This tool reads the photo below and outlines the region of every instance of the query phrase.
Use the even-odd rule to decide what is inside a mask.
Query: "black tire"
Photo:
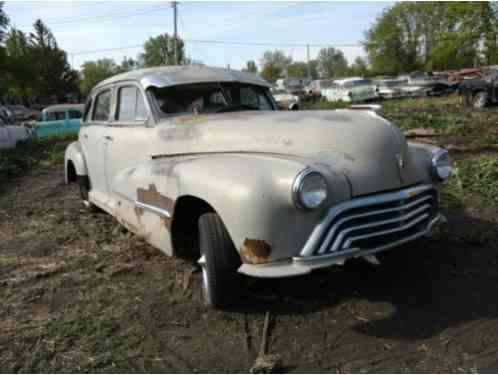
[[[473,97],[472,102],[474,108],[484,108],[487,104],[488,100],[488,96],[486,92],[484,91],[480,91],[476,93],[475,93]]]
[[[79,187],[80,195],[86,208],[91,212],[97,212],[99,208],[89,201],[89,196],[88,194],[91,189],[91,184],[90,180],[88,176],[77,176],[77,182]]]
[[[199,240],[201,256],[202,276],[202,291],[204,302],[208,305],[218,309],[229,306],[234,300],[239,288],[240,280],[237,270],[241,263],[238,253],[219,215],[215,213],[206,213],[201,216],[198,221],[199,229]]]

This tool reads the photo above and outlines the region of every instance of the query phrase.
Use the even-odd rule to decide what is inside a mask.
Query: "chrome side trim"
[[[171,218],[171,213],[168,211],[164,209],[153,206],[137,201],[135,201],[135,207],[158,215],[167,218]]]
[[[399,191],[361,198],[357,198],[338,204],[330,209],[324,219],[315,227],[300,253],[300,256],[304,257],[312,255],[320,239],[329,228],[331,222],[337,215],[349,209],[384,203],[397,200],[407,199],[423,192],[433,190],[435,189],[433,185],[420,185],[415,187],[404,189]]]
[[[425,205],[401,217],[399,217],[382,221],[374,222],[366,224],[349,227],[349,228],[341,232],[337,237],[332,247],[331,251],[337,251],[339,246],[345,237],[351,232],[359,229],[363,229],[370,228],[387,224],[394,223],[407,220],[419,214],[426,210],[432,207],[429,205]],[[371,235],[366,235],[365,239],[370,236],[373,237],[380,233],[385,234],[382,232],[378,232]],[[425,217],[429,216],[426,213]]]
[[[325,252],[329,246],[331,240],[335,234],[337,230],[341,225],[350,220],[387,213],[397,211],[406,210],[421,203],[426,200],[432,199],[432,196],[427,196],[402,206],[386,209],[371,211],[361,214],[354,215],[346,217],[340,220],[335,224],[331,228],[328,233],[319,250],[318,249],[318,254],[321,254]]]

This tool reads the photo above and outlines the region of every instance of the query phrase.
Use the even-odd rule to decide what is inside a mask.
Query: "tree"
[[[9,19],[3,9],[4,2],[0,2],[0,43],[4,42],[3,41],[5,36],[5,31],[9,23]],[[7,68],[6,64],[7,64],[6,52],[4,47],[0,44],[0,71],[5,72]],[[0,75],[0,97],[4,93],[7,86],[6,82],[7,78],[5,74]]]
[[[111,59],[104,58],[96,61],[88,61],[83,64],[81,72],[81,76],[80,89],[82,94],[86,96],[93,87],[100,82],[107,78],[111,77],[119,72],[119,68],[115,62]]]
[[[283,51],[278,50],[273,51],[266,51],[263,55],[261,62],[262,69],[261,76],[265,79],[271,82],[275,82],[275,81],[283,76],[287,75],[287,68],[292,62],[291,56],[286,56]]]
[[[481,64],[492,64],[497,62],[498,42],[498,5],[494,2],[475,3],[471,2],[402,2],[394,5],[386,10],[366,32],[364,44],[373,71],[378,74],[395,74],[417,70],[439,70],[469,67]]]
[[[243,68],[242,71],[243,71],[255,74],[258,72],[258,69],[256,64],[254,60],[248,60],[246,64],[246,68]]]
[[[341,51],[332,47],[327,48],[323,48],[319,51],[317,61],[318,59],[318,69],[321,76],[328,78],[332,78],[341,77],[347,74],[348,63],[346,59]]]
[[[129,58],[125,56],[122,61],[120,65],[119,66],[118,65],[116,70],[118,73],[122,73],[134,70],[142,68],[141,67],[141,65],[139,61],[132,58]]]
[[[287,74],[290,78],[291,77],[303,78],[308,76],[308,65],[304,62],[293,62],[288,66],[287,70]]]
[[[350,69],[350,74],[354,76],[366,76],[369,74],[367,62],[361,57],[357,57],[354,61],[354,63],[350,66],[349,71]]]
[[[28,101],[30,97],[34,95],[34,83],[36,80],[35,73],[30,63],[32,60],[32,51],[26,34],[19,30],[12,28],[7,34],[5,44],[6,59],[5,79],[7,83],[7,88],[6,93],[10,96],[18,99],[24,102]]]
[[[165,33],[158,36],[149,38],[144,45],[144,52],[141,56],[141,58],[145,67],[149,67],[165,65],[175,65],[174,38]],[[178,61],[180,65],[189,64],[189,59],[185,56],[184,43],[182,39],[178,38],[177,41]]]

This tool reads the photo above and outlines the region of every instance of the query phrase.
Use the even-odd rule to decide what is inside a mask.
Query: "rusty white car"
[[[373,100],[378,98],[377,88],[371,80],[359,77],[352,77],[343,79],[335,80],[332,85],[321,89],[321,94],[328,102],[354,102],[352,103],[363,102]]]
[[[286,89],[272,88],[271,93],[276,102],[280,109],[285,110],[299,110],[301,107],[301,100],[299,96],[293,94]]]
[[[438,186],[452,173],[448,153],[440,148],[407,142],[401,131],[366,107],[329,111],[278,111],[267,82],[257,76],[246,73],[203,66],[179,66],[137,70],[110,78],[97,85],[88,96],[78,141],[68,145],[65,156],[66,181],[79,183],[82,199],[88,207],[96,206],[116,217],[124,226],[167,254],[192,257],[202,265],[202,289],[206,303],[220,308],[232,302],[240,286],[240,274],[264,278],[275,278],[302,275],[319,268],[342,264],[349,259],[361,257],[372,260],[375,254],[430,234],[443,219],[438,209]]]

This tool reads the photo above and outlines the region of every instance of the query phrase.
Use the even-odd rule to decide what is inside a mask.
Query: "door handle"
[[[103,137],[105,138],[105,139],[109,141],[113,141],[114,138],[111,136],[107,135]]]

